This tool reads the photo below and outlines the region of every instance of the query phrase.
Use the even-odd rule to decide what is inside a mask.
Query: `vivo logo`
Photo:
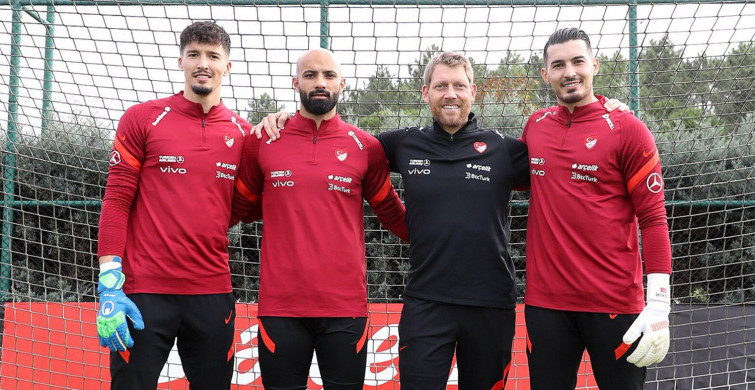
[[[545,172],[544,170],[540,170],[532,169],[531,172],[532,175],[535,176],[545,176]]]
[[[430,174],[431,170],[426,168],[424,169],[414,168],[407,171],[410,175],[414,174],[418,174],[425,175]]]
[[[273,187],[293,187],[294,185],[294,181],[288,180],[290,181],[283,181],[277,180],[272,183]]]
[[[165,173],[169,173],[186,174],[187,170],[184,168],[174,168],[171,166],[166,166],[164,167],[160,167],[161,172]]]

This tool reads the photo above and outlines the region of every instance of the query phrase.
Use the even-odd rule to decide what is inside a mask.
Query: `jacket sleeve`
[[[380,143],[373,136],[368,136],[365,143],[368,154],[368,163],[367,172],[363,181],[363,195],[384,227],[392,232],[404,241],[409,243],[408,228],[406,222],[406,211],[391,182],[389,168],[385,153]]]
[[[256,137],[250,136],[246,140],[242,154],[237,177],[235,181],[233,201],[232,201],[230,226],[232,226],[240,220],[248,223],[262,218],[262,193],[264,181],[264,177],[259,164],[259,146],[261,141],[256,139]]]
[[[406,129],[399,129],[386,131],[378,134],[376,138],[380,141],[391,172],[399,172],[396,156],[396,150],[405,135],[411,128]]]
[[[514,150],[512,152],[517,158],[513,158],[512,165],[518,174],[520,169],[524,170],[526,178],[522,177],[514,184],[513,190],[520,191],[529,191],[531,183],[529,153],[528,155],[527,136],[529,131],[536,121],[536,115],[543,115],[543,110],[535,112],[529,117],[527,122],[519,139],[524,147],[524,161],[521,160],[522,154],[516,154]]]
[[[119,123],[110,157],[107,183],[100,216],[98,234],[98,257],[109,255],[123,256],[127,237],[127,229],[131,208],[137,192],[144,156],[146,134],[142,126],[138,123],[138,118],[143,115],[137,107],[133,107],[125,112]]]
[[[671,250],[667,217],[665,206],[664,183],[662,173],[659,153],[652,135],[647,127],[638,119],[631,115],[624,115],[622,130],[622,144],[621,167],[623,171],[628,192],[637,217],[642,239],[642,252],[646,273],[664,273],[668,274],[672,273],[671,258]]]
[[[515,179],[513,189],[524,191],[529,190],[530,184],[529,159],[527,146],[521,139],[517,139],[513,137],[506,136],[505,140],[509,145],[509,149],[511,160],[511,166],[513,170]]]

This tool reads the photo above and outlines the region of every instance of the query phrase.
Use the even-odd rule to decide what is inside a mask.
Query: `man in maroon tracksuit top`
[[[196,22],[181,33],[179,67],[185,74],[185,90],[170,97],[139,104],[127,110],[119,122],[110,159],[109,173],[99,226],[100,304],[97,320],[100,342],[111,349],[112,389],[154,389],[176,338],[184,371],[192,389],[229,389],[233,370],[234,302],[231,286],[226,233],[229,227],[234,186],[245,138],[251,127],[221,102],[220,85],[232,67],[229,61],[230,39],[225,30],[211,22]]]
[[[669,340],[671,254],[659,155],[652,135],[643,123],[628,112],[604,112],[604,97],[593,95],[592,80],[598,69],[598,61],[592,54],[589,38],[582,30],[574,28],[556,31],[544,48],[545,67],[542,71],[543,79],[554,89],[559,105],[532,113],[521,137],[529,149],[531,181],[531,199],[527,232],[525,314],[528,336],[527,350],[532,390],[574,390],[576,383],[577,371],[583,352],[587,349],[598,386],[602,389],[642,389],[647,365],[660,362],[668,352]],[[643,259],[647,280],[647,306],[643,298]],[[639,249],[638,224],[642,234],[642,257]]]
[[[234,204],[234,213],[247,214],[246,207],[261,202],[264,218],[261,252],[259,308],[260,362],[263,385],[269,389],[305,389],[313,355],[315,351],[325,389],[362,389],[366,370],[367,302],[364,230],[364,199],[368,202],[383,225],[403,239],[408,241],[404,207],[391,184],[388,165],[383,149],[377,139],[356,127],[344,122],[336,112],[336,104],[345,84],[340,67],[329,51],[317,49],[306,52],[297,63],[297,74],[292,81],[301,98],[300,110],[286,125],[287,136],[276,142],[250,137],[244,149]]]

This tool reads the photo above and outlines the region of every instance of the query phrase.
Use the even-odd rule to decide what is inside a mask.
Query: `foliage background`
[[[663,166],[674,262],[673,297],[677,303],[737,304],[755,302],[755,146],[755,47],[752,42],[741,44],[722,56],[686,58],[667,36],[644,47],[640,59],[640,116],[656,137]],[[16,156],[17,174],[14,193],[17,200],[51,202],[84,200],[82,205],[24,206],[16,208],[11,240],[10,299],[16,301],[90,301],[95,297],[97,228],[100,210],[97,204],[104,194],[112,130],[88,116],[50,117],[52,124],[43,136],[22,136],[3,157],[5,170],[11,155]],[[474,108],[483,126],[519,136],[527,115],[539,107],[556,104],[548,88],[540,80],[541,57],[528,58],[509,53],[495,68],[479,64],[473,59],[478,93]],[[344,119],[374,133],[393,128],[429,124],[431,116],[420,97],[424,65],[439,49],[431,46],[408,69],[410,77],[400,78],[381,66],[367,82],[344,92],[339,110]],[[366,205],[366,218],[369,296],[373,302],[399,301],[406,279],[408,246],[381,228]],[[236,226],[229,231],[231,263],[234,290],[239,301],[255,302],[257,298],[261,223]],[[619,53],[599,55],[601,72],[595,81],[596,93],[629,102],[629,61]],[[516,193],[511,205],[512,251],[517,266],[520,298],[524,288],[524,232],[527,220],[527,193]],[[276,103],[268,94],[249,101],[247,117],[254,124],[266,114],[282,109],[294,110]],[[402,181],[397,176],[392,179],[401,193]]]

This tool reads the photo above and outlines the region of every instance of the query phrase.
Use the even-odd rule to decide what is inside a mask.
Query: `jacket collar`
[[[598,100],[595,102],[582,106],[575,107],[573,112],[569,112],[568,108],[559,104],[557,107],[556,114],[556,118],[559,122],[568,124],[593,120],[600,117],[606,113],[604,105],[607,100],[604,96],[598,95],[594,95]]]
[[[446,132],[440,125],[437,121],[433,120],[433,132],[437,135],[444,138],[449,139],[454,139],[464,137],[477,130],[478,130],[477,119],[474,113],[470,112],[468,116],[468,121],[456,132],[453,135]]]
[[[173,109],[178,109],[187,116],[206,119],[211,118],[224,112],[227,110],[222,101],[222,99],[218,104],[214,106],[205,114],[202,104],[193,102],[185,98],[182,91],[169,98],[170,104]]]
[[[319,129],[317,128],[316,123],[313,119],[307,118],[300,114],[301,113],[297,110],[296,114],[286,122],[286,126],[287,130],[299,132],[306,134],[324,134],[337,131],[340,126],[344,123],[339,114],[337,113],[330,119],[321,121]]]

